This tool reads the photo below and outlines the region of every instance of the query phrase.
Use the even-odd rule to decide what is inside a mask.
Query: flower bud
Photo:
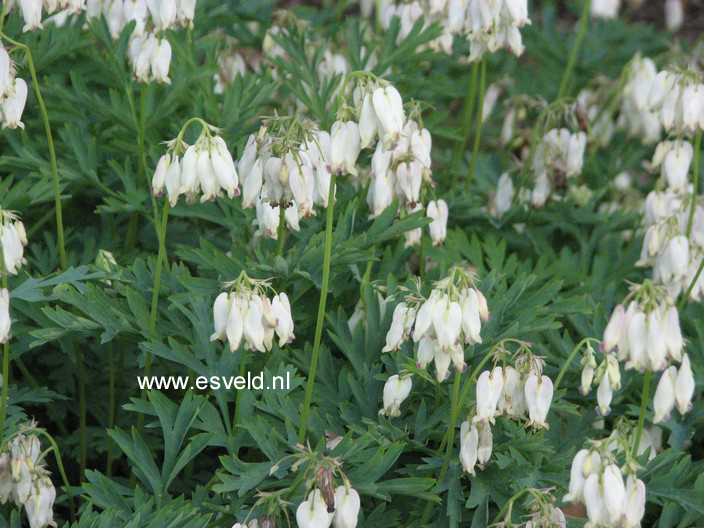
[[[446,230],[448,215],[448,208],[446,202],[441,199],[434,201],[430,201],[427,206],[427,216],[432,219],[432,220],[428,227],[429,227],[430,235],[434,246],[440,245],[444,242],[446,235]]]
[[[479,437],[477,429],[473,424],[471,425],[467,420],[461,424],[460,445],[460,461],[465,472],[466,472],[474,476],[476,475],[474,468],[477,465]]]

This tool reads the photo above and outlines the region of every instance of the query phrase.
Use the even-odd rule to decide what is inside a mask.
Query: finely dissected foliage
[[[684,35],[680,43],[650,23],[635,23],[639,3],[606,1],[556,3],[488,0],[300,4],[175,0],[49,1],[3,2],[0,57],[0,348],[4,356],[0,420],[0,526],[303,528],[506,526],[704,526],[704,416],[701,405],[704,334],[704,211],[699,193],[701,132],[704,127],[703,46]],[[680,0],[666,0],[664,23],[671,32],[688,25]],[[144,378],[189,377],[185,385],[142,386]],[[263,384],[247,383],[263,372]]]

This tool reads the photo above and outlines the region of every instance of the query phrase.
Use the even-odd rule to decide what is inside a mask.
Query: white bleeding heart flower
[[[383,409],[379,412],[388,416],[395,417],[400,416],[400,405],[409,396],[412,386],[412,379],[408,376],[401,378],[397,375],[393,375],[386,381],[383,392]]]

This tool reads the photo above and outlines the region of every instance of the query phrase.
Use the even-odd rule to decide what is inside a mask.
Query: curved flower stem
[[[34,87],[35,92],[42,116],[47,138],[52,173],[55,204],[55,212],[57,228],[57,240],[59,251],[60,268],[63,272],[68,268],[64,239],[61,198],[60,193],[60,185],[57,162],[52,133],[47,111],[41,94],[31,53],[29,47],[8,37],[5,33],[0,32],[0,37],[4,39],[24,52],[27,59]]]
[[[285,208],[283,204],[279,204],[279,221],[277,233],[277,248],[276,253],[279,257],[283,255],[283,240],[284,236],[285,216]]]
[[[476,97],[477,84],[479,73],[479,62],[473,62],[472,67],[471,74],[464,103],[461,119],[461,138],[456,143],[451,163],[451,169],[457,174],[462,157],[468,142]]]
[[[165,244],[166,230],[170,206],[168,200],[165,200],[162,216],[162,220],[158,230],[159,244],[155,274],[154,285],[151,304],[149,330],[148,336],[149,340],[153,339],[155,332],[156,322],[158,310],[158,301],[162,270],[163,264],[165,260]],[[145,356],[145,366],[144,375],[147,379],[151,374],[151,370],[152,356],[151,352],[146,351]],[[144,415],[140,414],[138,421],[138,429],[141,434],[143,428]],[[144,399],[146,392],[146,388],[142,390],[142,399]]]
[[[486,85],[486,54],[481,58],[480,73],[480,81],[479,102],[478,111],[476,117],[476,129],[474,141],[472,157],[469,171],[465,186],[467,192],[470,188],[476,167],[480,144],[483,121],[483,108]]]
[[[600,342],[600,340],[595,338],[586,337],[579,342],[575,347],[560,371],[555,381],[554,386],[553,392],[557,392],[561,381],[574,358],[578,352],[584,344],[591,341]]]
[[[36,429],[36,432],[46,437],[50,443],[54,452],[58,470],[62,478],[66,491],[68,497],[70,518],[72,523],[76,521],[73,497],[70,485],[68,481],[62,461],[59,448],[52,436],[47,432],[42,429]]]
[[[678,311],[682,311],[684,309],[687,300],[690,294],[698,280],[704,268],[704,260],[703,258],[694,276],[687,289],[682,297],[678,306]]]
[[[137,187],[141,186],[146,177],[146,161],[144,147],[145,123],[145,110],[146,90],[147,84],[144,84],[140,90],[139,109],[138,117],[135,112],[133,116],[136,122],[137,128],[138,163],[137,180]],[[133,250],[135,245],[137,232],[138,228],[139,214],[135,212],[131,215],[128,227],[128,232],[126,238],[126,246],[128,250]],[[129,102],[133,105],[131,92],[128,86]]]
[[[633,444],[632,456],[635,457],[639,446],[643,430],[646,411],[647,411],[647,405],[649,398],[649,390],[652,371],[647,370],[644,376],[641,398],[641,403],[634,445]]]
[[[692,198],[688,220],[686,234],[689,241],[693,224],[693,219],[696,207],[696,201],[698,190],[699,164],[699,159],[702,136],[702,132],[700,129],[697,133],[693,148],[694,146],[694,152],[692,165],[693,169],[693,183]]]
[[[304,443],[310,406],[315,378],[324,322],[326,299],[327,299],[331,260],[333,217],[335,194],[336,173],[334,171],[331,176],[329,187],[324,250],[323,273],[320,297],[317,318],[313,349],[310,368],[308,376],[304,400],[301,416],[301,424],[298,436],[299,443]]]
[[[571,51],[559,88],[557,96],[557,100],[561,99],[566,94],[570,79],[586,32],[590,9],[591,1],[589,0],[584,0],[583,9],[580,18],[578,30],[574,45]]]

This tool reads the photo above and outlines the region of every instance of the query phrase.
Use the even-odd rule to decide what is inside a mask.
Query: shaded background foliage
[[[439,30],[419,27],[401,44],[395,45],[397,26],[377,36],[345,5],[292,6],[307,28],[279,41],[293,60],[276,62],[283,75],[245,73],[219,97],[212,90],[224,35],[235,37],[242,46],[259,50],[263,31],[252,32],[250,21],[268,27],[278,4],[258,1],[226,2],[200,0],[194,30],[172,33],[171,86],[134,87],[125,58],[130,27],[114,43],[103,20],[21,36],[32,51],[54,131],[59,163],[70,270],[59,275],[47,146],[32,92],[24,116],[26,129],[3,133],[0,155],[0,204],[21,212],[29,231],[28,266],[9,282],[13,295],[13,369],[10,382],[10,425],[33,417],[56,438],[83,515],[75,526],[231,526],[253,503],[256,490],[276,489],[294,482],[283,470],[270,477],[270,467],[295,444],[321,283],[324,215],[303,220],[301,231],[288,236],[284,257],[275,257],[275,242],[250,245],[253,213],[231,200],[174,208],[166,235],[169,264],[162,277],[156,336],[148,340],[148,316],[157,247],[147,175],[137,175],[138,90],[145,90],[145,141],[150,169],[187,118],[196,115],[221,128],[228,145],[240,154],[248,135],[259,128],[258,116],[290,112],[290,96],[304,93],[302,82],[313,84],[306,106],[323,127],[335,120],[327,104],[335,84],[320,87],[315,73],[325,42],[339,45],[355,69],[365,68],[366,48],[377,50],[379,74],[386,71],[404,97],[428,102],[423,124],[432,132],[435,193],[450,203],[450,226],[445,246],[425,249],[434,266],[426,273],[425,284],[442,277],[452,264],[463,260],[476,267],[494,317],[482,332],[484,343],[471,350],[470,369],[504,336],[530,340],[547,361],[546,373],[554,378],[576,343],[584,336],[600,336],[612,307],[624,297],[628,280],[641,280],[645,272],[635,267],[642,239],[623,239],[640,221],[635,212],[598,213],[612,178],[622,170],[637,170],[650,151],[621,134],[586,162],[582,177],[596,192],[584,206],[557,201],[540,211],[513,210],[497,222],[481,210],[501,171],[512,163],[511,154],[498,147],[501,116],[495,109],[487,124],[471,194],[463,191],[470,155],[464,155],[459,172],[449,170],[452,146],[460,136],[458,117],[469,79],[469,68],[454,58],[421,49]],[[363,498],[363,527],[406,526],[427,500],[438,505],[435,526],[486,526],[509,497],[524,486],[566,488],[572,456],[587,438],[606,433],[595,428],[594,400],[577,393],[579,366],[569,369],[550,414],[550,429],[533,435],[503,419],[494,436],[494,458],[486,470],[467,480],[455,458],[441,483],[433,478],[442,462],[435,453],[449,422],[449,386],[418,378],[401,418],[390,421],[377,415],[386,374],[414,361],[408,344],[399,355],[380,355],[393,307],[380,307],[375,286],[392,293],[417,269],[417,257],[397,235],[427,222],[417,215],[396,222],[391,209],[375,220],[367,219],[366,204],[349,180],[338,189],[330,298],[308,438],[321,448],[327,430],[346,437],[334,451]],[[235,375],[242,359],[210,341],[212,302],[221,281],[235,278],[243,268],[253,277],[268,278],[291,298],[297,338],[289,348],[250,356],[248,370],[292,374],[293,386],[283,391],[246,391],[241,395],[240,427],[231,430],[236,391],[154,392],[142,402],[135,378],[142,373],[145,350],[155,354],[154,375]],[[663,527],[704,525],[703,409],[698,405],[679,422],[666,422],[667,447],[643,470],[649,501],[645,525]],[[489,57],[490,82],[506,78],[506,92],[554,99],[573,39],[574,6],[569,2],[537,2],[530,13],[534,24],[524,31],[526,54],[518,60],[503,53]],[[672,40],[649,23],[616,21],[591,24],[573,79],[572,95],[598,75],[616,77],[636,52],[653,57],[667,50]],[[703,378],[704,308],[691,302],[681,317],[699,388]],[[85,474],[80,468],[76,349],[80,349],[87,376],[87,457]],[[640,381],[629,372],[612,405],[614,416],[638,417]],[[106,273],[93,265],[98,249],[113,251],[118,263]],[[109,431],[109,376],[118,373],[114,430]],[[347,321],[362,297],[368,321],[351,333]],[[9,35],[20,35],[21,21],[14,12],[4,26]],[[373,285],[361,281],[374,246]],[[60,492],[56,518],[68,521],[66,497]],[[19,525],[5,505],[0,526]],[[132,429],[142,414],[147,425],[143,436]],[[645,192],[654,182],[637,182]]]

